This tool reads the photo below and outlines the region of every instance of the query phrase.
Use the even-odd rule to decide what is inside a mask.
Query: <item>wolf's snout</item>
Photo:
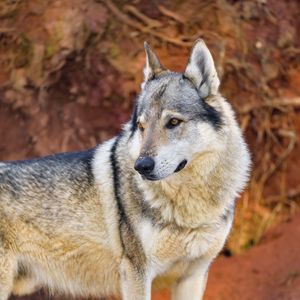
[[[144,156],[146,157],[141,157],[136,160],[135,165],[134,167],[136,171],[137,171],[141,174],[146,175],[153,171],[155,164],[154,160],[150,157],[148,156]]]

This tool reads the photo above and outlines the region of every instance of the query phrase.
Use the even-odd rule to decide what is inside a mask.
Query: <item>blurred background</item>
[[[205,299],[233,300],[238,299],[300,299],[300,219],[299,210],[300,188],[300,157],[299,153],[300,113],[300,1],[296,0],[279,1],[273,0],[240,1],[236,0],[172,0],[154,1],[138,0],[132,1],[68,0],[0,0],[0,160],[14,160],[91,147],[113,136],[130,116],[132,107],[140,88],[144,58],[143,42],[147,40],[158,55],[165,66],[176,71],[184,71],[189,51],[195,39],[200,37],[205,40],[213,54],[222,83],[221,91],[233,106],[252,153],[253,169],[249,186],[238,201],[234,228],[223,252],[213,265],[210,275]],[[25,299],[51,299],[41,292]],[[169,299],[168,290],[156,295],[154,299]]]

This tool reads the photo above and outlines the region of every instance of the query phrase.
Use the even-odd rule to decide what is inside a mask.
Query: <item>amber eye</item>
[[[166,128],[171,129],[179,125],[179,124],[183,121],[176,118],[171,118],[166,125]]]
[[[142,123],[138,121],[137,124],[137,125],[139,129],[139,130],[144,131],[144,129],[145,129],[143,124]]]

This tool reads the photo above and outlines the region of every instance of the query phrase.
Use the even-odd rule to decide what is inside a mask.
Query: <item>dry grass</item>
[[[250,107],[244,107],[240,112],[242,115],[242,127],[245,132],[249,124],[249,120],[251,117],[262,124],[254,129],[257,137],[254,159],[253,170],[249,186],[238,205],[238,211],[233,232],[228,243],[230,249],[234,252],[239,253],[258,243],[261,239],[265,231],[274,224],[289,216],[294,215],[297,210],[299,205],[297,201],[300,197],[300,185],[292,189],[288,189],[286,176],[289,169],[289,159],[291,154],[297,145],[297,133],[294,127],[296,114],[295,110],[300,107],[299,98],[293,98],[273,101]],[[271,186],[274,192],[269,192]]]

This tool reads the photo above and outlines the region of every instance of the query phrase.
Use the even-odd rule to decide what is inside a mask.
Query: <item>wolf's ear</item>
[[[218,93],[218,89],[220,84],[220,81],[217,74],[212,56],[206,45],[202,39],[198,39],[195,43],[192,49],[186,69],[184,74],[196,87],[201,97],[205,98],[210,95],[214,95]]]
[[[144,83],[142,84],[142,88],[146,82],[151,79],[155,77],[155,75],[157,75],[163,71],[166,70],[162,65],[157,57],[151,49],[147,42],[144,42],[144,46],[146,54],[146,64],[144,70]]]

